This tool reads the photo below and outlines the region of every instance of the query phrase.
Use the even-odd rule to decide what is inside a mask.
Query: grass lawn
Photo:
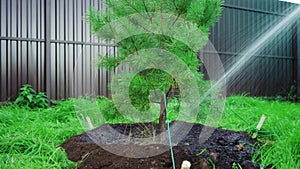
[[[286,102],[270,101],[264,100],[260,98],[243,97],[237,96],[233,96],[227,99],[226,107],[220,125],[221,128],[229,129],[237,131],[246,131],[249,133],[255,129],[263,113],[267,117],[261,129],[263,132],[258,135],[258,139],[264,143],[264,144],[258,152],[253,158],[253,160],[265,166],[269,164],[273,164],[281,169],[299,169],[300,167],[300,104],[290,103]]]
[[[71,136],[84,132],[76,116],[72,99],[60,102],[57,106],[45,109],[37,110],[26,110],[13,105],[3,106],[0,110],[0,169],[10,168],[12,169],[21,168],[29,169],[36,168],[75,168],[76,164],[71,162],[67,159],[65,154],[58,146],[65,140]],[[250,133],[254,132],[262,114],[267,116],[258,138],[264,144],[258,151],[252,159],[266,167],[269,164],[274,164],[279,168],[296,169],[300,168],[300,121],[300,104],[289,103],[287,102],[269,101],[258,98],[254,98],[242,96],[232,96],[227,99],[225,109],[219,127],[225,129],[229,129],[237,131],[245,131]]]
[[[58,106],[42,110],[30,111],[13,106],[5,106],[1,108],[0,113],[0,169],[10,168],[12,169],[23,168],[29,169],[36,168],[51,168],[55,169],[66,168],[75,168],[75,164],[69,161],[66,157],[65,153],[59,148],[57,146],[61,144],[64,140],[73,135],[79,134],[83,131],[75,114],[72,101],[66,101],[60,103]]]

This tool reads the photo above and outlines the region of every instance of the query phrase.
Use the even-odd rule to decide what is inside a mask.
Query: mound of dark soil
[[[243,132],[236,132],[228,130],[215,129],[212,135],[203,144],[199,144],[199,135],[204,125],[198,124],[194,124],[190,131],[180,143],[173,147],[174,157],[175,155],[176,168],[180,169],[182,161],[187,160],[192,163],[191,169],[209,169],[214,167],[222,169],[231,169],[234,164],[238,164],[245,169],[259,169],[260,165],[251,162],[251,157],[255,150],[254,144],[257,140],[252,139],[249,135]],[[129,143],[116,142],[116,140],[109,140],[105,143],[101,143],[95,144],[90,138],[87,133],[83,133],[83,134],[71,137],[61,145],[65,150],[69,159],[75,162],[79,162],[77,167],[80,169],[159,169],[172,169],[172,165],[170,152],[168,151],[159,155],[147,158],[130,158],[116,155],[103,149],[103,146],[116,148],[122,150],[130,150],[137,152],[146,150],[150,152],[162,148],[168,148],[167,145],[155,144],[145,145],[141,145]],[[125,131],[128,125],[124,124],[115,124],[110,126],[120,131]],[[109,124],[106,124],[89,132],[101,134],[103,128]],[[157,124],[148,123],[147,125],[155,126],[157,129]],[[134,124],[138,126],[142,124]],[[130,131],[134,133],[134,129]]]

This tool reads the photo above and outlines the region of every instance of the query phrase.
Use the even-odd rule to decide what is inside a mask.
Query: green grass
[[[277,168],[288,169],[296,169],[300,168],[300,118],[300,104],[291,103],[287,102],[271,101],[264,100],[260,98],[256,98],[236,96],[233,96],[227,99],[225,111],[221,120],[220,127],[238,131],[247,131],[248,133],[252,133],[263,114],[267,117],[261,129],[262,133],[258,135],[258,139],[263,142],[263,145],[253,157],[253,161],[259,162],[262,166],[266,166],[269,164],[274,164]]]
[[[75,164],[69,161],[62,149],[58,147],[62,142],[71,136],[83,132],[77,119],[74,110],[72,101],[68,100],[60,103],[57,107],[40,110],[28,110],[13,106],[5,106],[0,109],[0,169],[8,168],[15,169],[20,168],[24,169],[41,168],[51,168],[55,169],[64,168],[75,168]]]
[[[70,99],[66,101],[60,102],[57,106],[45,109],[35,110],[28,110],[11,105],[0,108],[0,168],[9,168],[13,169],[22,168],[28,169],[37,168],[51,168],[55,169],[64,168],[75,168],[76,164],[71,162],[66,158],[66,154],[58,146],[68,138],[73,135],[80,134],[84,131],[77,118],[74,108],[74,101]],[[296,104],[287,102],[269,101],[258,98],[254,98],[242,96],[233,96],[227,99],[225,109],[219,127],[221,128],[252,133],[260,119],[262,114],[266,115],[267,117],[261,130],[265,132],[258,134],[258,139],[263,142],[262,146],[254,156],[253,161],[259,162],[263,167],[269,164],[273,164],[280,168],[295,169],[300,168],[300,158],[299,154],[300,146],[299,138],[300,134],[300,126],[299,122],[300,116],[300,104]],[[123,118],[117,117],[108,121],[109,122],[117,123],[119,118],[120,122],[125,122]],[[171,104],[169,111],[176,114]]]

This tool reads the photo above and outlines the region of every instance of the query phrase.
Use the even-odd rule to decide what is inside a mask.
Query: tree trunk
[[[166,129],[166,118],[167,116],[166,107],[168,103],[168,96],[172,89],[172,87],[170,87],[166,94],[166,98],[165,98],[164,94],[162,97],[161,95],[160,106],[160,110],[159,125],[159,129],[160,133],[164,132]],[[161,141],[162,143],[166,141],[166,137],[162,136]],[[166,101],[164,100],[166,99]]]
[[[161,133],[165,131],[166,127],[166,110],[164,96],[162,96],[160,102],[160,110],[159,125],[159,129]]]
[[[164,96],[161,97],[160,106],[160,110],[159,125],[159,129],[160,133],[164,133],[162,132],[166,131],[166,112],[167,114],[166,109],[165,102],[164,98],[165,100]],[[160,140],[161,144],[163,144],[167,143],[166,137],[167,138],[165,135],[161,135]]]

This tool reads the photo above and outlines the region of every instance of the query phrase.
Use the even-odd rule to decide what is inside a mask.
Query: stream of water
[[[215,89],[221,85],[225,81],[240,71],[243,67],[247,65],[252,58],[259,52],[262,50],[273,40],[282,32],[286,29],[292,24],[300,18],[300,5],[296,5],[298,6],[296,8],[292,10],[277,23],[272,27],[264,32],[259,38],[252,43],[249,47],[242,51],[236,56],[235,57],[239,58],[237,62],[232,65],[225,73],[224,75],[219,78],[217,82],[212,85],[210,89],[206,92],[202,98],[203,100]]]

